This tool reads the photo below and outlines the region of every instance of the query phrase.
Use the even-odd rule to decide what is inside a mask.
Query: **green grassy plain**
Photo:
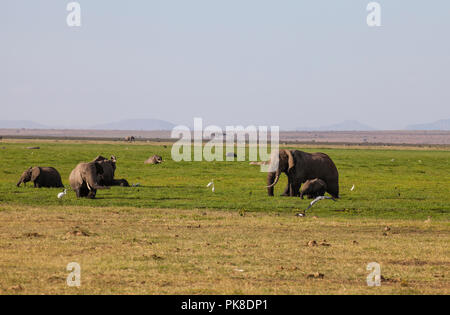
[[[108,207],[112,206],[146,208],[206,209],[294,213],[307,207],[309,201],[296,198],[279,197],[288,179],[284,175],[275,189],[276,198],[268,198],[265,188],[266,174],[260,172],[259,166],[251,166],[248,162],[173,162],[170,158],[170,146],[117,143],[47,142],[15,142],[2,144],[6,149],[0,150],[0,203],[5,204],[43,206],[55,205]],[[341,200],[335,203],[327,201],[317,204],[311,212],[322,216],[426,219],[429,215],[436,219],[448,219],[450,210],[450,151],[438,150],[349,149],[343,148],[299,148],[309,152],[326,152],[334,160],[340,173]],[[34,189],[31,182],[26,188],[16,188],[15,184],[23,171],[31,166],[53,166],[60,171],[65,185],[69,187],[68,178],[71,171],[79,162],[92,161],[98,154],[109,157],[114,154],[118,159],[116,178],[125,178],[131,183],[140,183],[139,188],[124,188],[116,187],[106,191],[99,191],[97,200],[76,199],[72,190],[63,201],[56,199],[57,189]],[[160,154],[166,161],[160,165],[144,165],[144,161],[153,154]],[[213,179],[217,191],[213,194],[205,185]],[[40,146],[41,150],[26,150],[31,146]],[[349,191],[354,184],[355,191]]]
[[[315,205],[304,219],[293,215],[306,208],[309,201],[296,198],[279,197],[287,179],[281,178],[273,198],[268,197],[265,189],[266,175],[247,162],[173,162],[170,158],[170,145],[138,143],[134,144],[109,142],[6,140],[0,143],[0,293],[13,294],[97,293],[244,294],[356,293],[371,294],[450,294],[449,272],[450,262],[450,149],[390,148],[298,147],[307,152],[325,152],[334,160],[340,173],[341,198],[338,202],[322,201]],[[33,189],[31,183],[21,189],[15,186],[22,171],[31,166],[53,166],[59,170],[67,187],[69,173],[79,162],[91,160],[100,154],[104,156],[116,155],[118,159],[116,178],[125,178],[131,183],[139,183],[141,187],[121,188],[99,191],[95,200],[76,199],[73,190],[62,200],[55,198],[60,189]],[[384,280],[380,288],[368,288],[365,282],[367,264],[372,261],[381,263]],[[65,285],[66,265],[74,260],[82,265],[82,287],[70,288]],[[162,155],[165,161],[162,165],[144,165],[144,161],[153,154]],[[211,180],[215,181],[216,193],[205,186]],[[308,276],[315,273],[324,273],[324,279],[315,279]],[[306,246],[314,239],[319,246]],[[40,146],[39,150],[25,149],[32,146]]]

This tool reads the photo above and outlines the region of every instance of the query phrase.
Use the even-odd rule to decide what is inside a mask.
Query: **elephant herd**
[[[274,195],[274,187],[278,183],[281,173],[285,173],[289,180],[282,196],[295,196],[313,198],[324,195],[327,191],[334,198],[339,198],[339,173],[332,159],[324,153],[308,153],[296,150],[278,150],[272,154],[269,165],[270,170],[267,176],[267,189],[269,197]],[[70,185],[78,197],[95,198],[98,189],[107,189],[111,186],[120,186],[129,187],[128,181],[124,179],[114,179],[117,159],[114,155],[109,159],[99,156],[90,162],[78,164],[72,171],[69,178]],[[56,169],[51,167],[31,167],[22,174],[17,184],[18,188],[22,183],[33,182],[35,188],[46,187],[64,187],[60,175]]]
[[[98,189],[107,189],[111,186],[118,186],[129,187],[128,181],[124,179],[115,179],[114,176],[116,168],[116,164],[117,160],[115,156],[111,156],[109,160],[101,156],[99,156],[89,163],[79,163],[72,171],[69,178],[70,185],[78,198],[82,197],[95,198]],[[32,181],[35,188],[53,188],[64,187],[59,173],[54,167],[31,167],[23,173],[17,185],[17,187],[28,182]]]

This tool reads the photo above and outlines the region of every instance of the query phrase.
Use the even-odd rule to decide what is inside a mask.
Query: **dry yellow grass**
[[[49,207],[45,209],[14,205],[0,207],[0,294],[252,294],[450,294],[449,274],[450,264],[450,231],[448,222],[361,219],[299,218],[287,214],[243,213],[224,211],[187,210],[165,209]],[[72,261],[81,264],[81,288],[71,288],[66,285],[66,265]],[[366,265],[371,262],[381,263],[383,281],[381,287],[368,287]],[[307,276],[318,272],[325,275],[323,279],[312,279]],[[314,239],[318,246],[307,246]]]

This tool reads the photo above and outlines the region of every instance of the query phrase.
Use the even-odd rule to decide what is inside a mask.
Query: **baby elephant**
[[[22,183],[26,183],[32,181],[34,182],[34,187],[37,188],[45,187],[48,188],[53,188],[53,187],[57,188],[64,187],[62,183],[61,177],[59,173],[55,168],[51,167],[31,167],[23,173],[17,185],[18,188]]]
[[[319,197],[324,195],[327,189],[327,185],[326,184],[323,180],[317,178],[312,180],[308,180],[301,186],[300,196],[302,200],[304,195],[311,199]]]

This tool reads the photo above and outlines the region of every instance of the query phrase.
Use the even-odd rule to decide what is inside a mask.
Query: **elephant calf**
[[[305,194],[309,199],[313,199],[324,195],[327,189],[327,184],[322,180],[317,178],[312,180],[307,180],[302,186],[300,192],[300,197],[302,200]]]
[[[17,185],[18,188],[22,183],[26,183],[31,181],[34,183],[34,187],[37,188],[45,187],[46,188],[59,188],[64,187],[59,172],[55,168],[51,167],[30,167],[28,170],[24,171]]]

